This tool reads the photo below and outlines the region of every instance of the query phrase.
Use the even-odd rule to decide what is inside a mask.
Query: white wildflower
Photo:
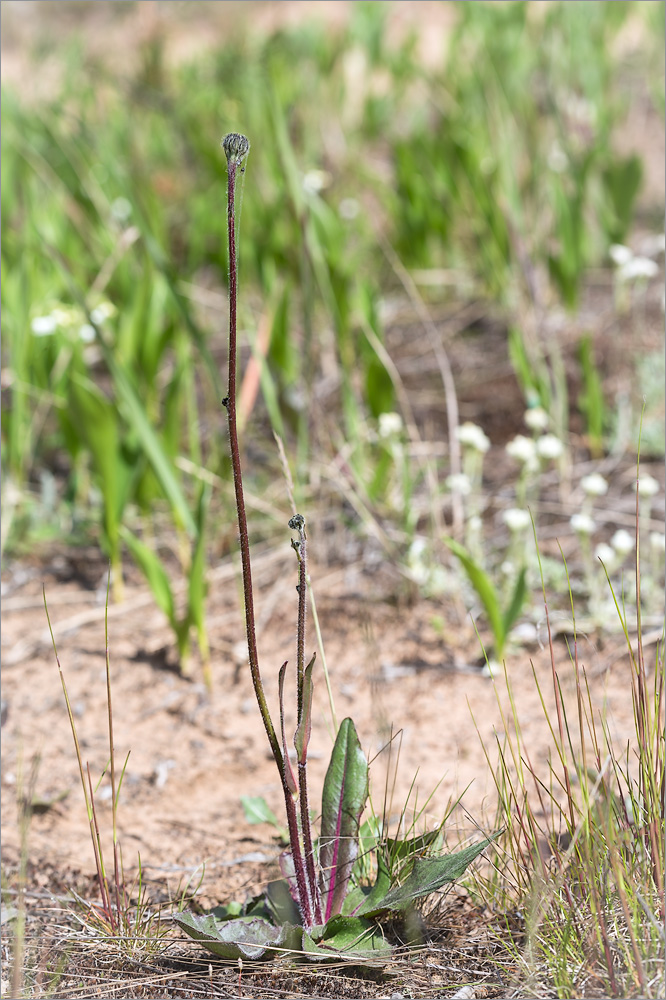
[[[89,324],[83,324],[79,329],[79,338],[82,342],[87,343],[91,343],[95,338],[95,330],[93,326]]]
[[[517,532],[525,530],[530,525],[531,521],[530,515],[527,510],[516,508],[509,508],[503,512],[502,517],[503,521],[512,532]]]
[[[614,564],[616,557],[615,551],[611,546],[606,543],[601,543],[594,549],[595,558],[605,565],[608,568]]]
[[[624,245],[620,244],[612,244],[609,249],[609,255],[614,264],[619,267],[626,265],[633,257],[631,249]]]
[[[71,307],[57,306],[52,310],[51,315],[58,327],[63,328],[70,327],[81,320],[81,312]]]
[[[579,513],[572,516],[570,520],[570,525],[577,534],[584,535],[590,535],[595,531],[596,527],[595,523],[591,516],[585,513]]]
[[[640,476],[638,484],[638,491],[641,496],[649,498],[657,494],[660,488],[657,480],[653,477],[647,474],[643,476]]]
[[[506,444],[506,451],[509,456],[527,466],[533,466],[536,459],[536,446],[534,440],[523,435],[518,435]]]
[[[459,426],[456,430],[456,436],[459,442],[464,446],[481,453],[487,452],[490,446],[490,441],[484,432],[481,427],[469,421]]]
[[[646,257],[639,257],[637,256],[618,267],[618,279],[624,282],[628,282],[640,279],[649,279],[655,277],[659,272],[659,267],[656,262]]]
[[[630,533],[623,529],[616,531],[611,540],[611,544],[613,548],[618,555],[624,556],[633,550],[635,544],[635,540]]]
[[[410,546],[408,553],[408,560],[410,563],[417,562],[421,559],[427,548],[427,539],[423,536],[416,536]]]
[[[559,438],[552,434],[546,434],[537,439],[536,444],[536,450],[539,457],[545,460],[554,460],[562,456],[564,450],[564,446]]]
[[[115,309],[113,305],[107,301],[101,303],[91,311],[91,317],[94,323],[99,324],[103,323],[104,321],[114,315]]]
[[[515,573],[515,567],[514,563],[509,560],[504,560],[501,564],[500,569],[503,575],[508,578],[512,577]]]
[[[606,494],[608,490],[608,482],[598,473],[593,473],[582,478],[581,485],[584,492],[589,496],[602,496]]]
[[[420,585],[425,585],[429,576],[429,571],[424,559],[427,549],[427,540],[422,536],[417,536],[410,546],[407,560],[410,573],[413,580]]]
[[[414,563],[409,565],[409,574],[414,582],[421,586],[425,586],[427,583],[430,575],[427,567],[421,563]]]
[[[393,412],[384,412],[379,415],[378,422],[378,429],[380,438],[388,438],[392,436],[397,435],[402,431],[402,420],[400,414]]]
[[[115,199],[111,204],[110,209],[112,217],[119,222],[126,222],[132,214],[132,206],[130,202],[127,198],[121,196]]]
[[[472,490],[472,485],[468,476],[463,473],[449,475],[446,479],[445,483],[447,487],[451,492],[455,492],[465,496],[470,494]]]
[[[467,524],[469,532],[475,534],[479,534],[481,531],[483,523],[481,517],[477,515],[473,515],[468,519]]]
[[[537,431],[543,431],[548,427],[549,421],[549,417],[546,411],[541,407],[535,407],[527,410],[524,415],[525,424],[532,430]]]
[[[349,221],[354,219],[359,215],[360,209],[360,205],[357,199],[353,198],[345,198],[340,201],[338,208],[339,214],[342,219]]]
[[[323,170],[314,169],[309,171],[304,175],[302,183],[304,191],[308,194],[316,194],[328,187],[332,179],[330,174]]]
[[[409,568],[409,574],[414,582],[419,584],[419,586],[424,587],[428,581],[430,574],[428,567],[423,565],[423,563],[412,563]]]
[[[496,660],[490,659],[485,664],[482,670],[482,677],[491,678],[501,673],[503,669],[502,665]]]
[[[45,316],[39,316],[34,318],[31,323],[31,328],[32,332],[35,337],[41,337],[53,335],[56,331],[58,327],[57,319],[52,314]]]

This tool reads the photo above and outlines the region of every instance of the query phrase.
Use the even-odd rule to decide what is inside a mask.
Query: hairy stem
[[[228,209],[229,283],[229,355],[228,396],[223,402],[227,409],[230,447],[239,532],[249,664],[257,702],[268,739],[280,776],[285,800],[291,852],[295,873],[301,912],[305,926],[310,927],[313,922],[305,868],[299,835],[296,806],[286,778],[284,757],[272,722],[263,687],[258,660],[248,527],[245,507],[237,423],[236,393],[237,355],[237,287],[238,271],[236,225],[236,182],[238,169],[244,170],[243,164],[251,145],[246,137],[237,133],[230,133],[221,141],[228,163]]]
[[[305,667],[304,659],[307,592],[307,540],[305,532],[305,521],[302,515],[296,514],[289,520],[289,527],[299,532],[299,541],[292,541],[292,545],[297,555],[299,565],[297,639],[297,670],[298,720],[301,725],[304,712],[311,712],[311,704],[304,704],[303,694]],[[307,783],[307,742],[304,748],[303,759],[298,761],[298,777],[302,834],[309,889],[315,919],[318,924],[323,923],[319,885],[316,870],[309,812],[309,801]]]
[[[299,532],[299,541],[292,540],[292,546],[296,553],[299,565],[299,581],[297,587],[298,595],[297,638],[297,716],[300,724],[303,710],[303,685],[305,666],[305,658],[304,654],[305,646],[307,584],[306,573],[306,548],[305,521],[302,515],[295,513],[288,523],[291,529]]]
[[[237,428],[236,399],[237,343],[237,279],[238,273],[235,204],[237,168],[241,166],[249,151],[249,142],[245,137],[232,132],[223,139],[223,147],[228,161],[228,234],[229,256],[229,342],[228,395],[224,402],[227,410],[231,456],[239,532],[249,664],[256,697],[271,749],[279,770],[282,774],[282,755],[265,697],[258,661],[248,528],[244,498],[241,463]]]
[[[291,853],[293,862],[298,892],[300,908],[304,926],[309,929],[314,923],[310,894],[299,836],[296,807],[294,799],[283,781]]]
[[[314,921],[319,925],[324,923],[323,914],[321,906],[321,897],[315,863],[315,854],[312,839],[309,810],[309,802],[307,784],[307,761],[298,764],[299,795],[300,801],[301,823],[303,834],[303,843],[309,891],[313,913]]]

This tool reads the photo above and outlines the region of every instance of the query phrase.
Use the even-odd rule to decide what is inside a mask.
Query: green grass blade
[[[452,538],[446,537],[445,542],[464,568],[469,580],[482,603],[494,636],[497,654],[500,656],[506,634],[505,626],[501,613],[497,593],[489,577],[474,560],[466,549]]]
[[[174,472],[173,467],[159,439],[158,435],[149,422],[136,390],[123,369],[116,361],[110,349],[105,344],[104,349],[105,359],[112,375],[118,396],[129,424],[136,433],[143,449],[175,513],[190,537],[195,537],[197,533],[196,524]]]
[[[121,536],[127,545],[133,558],[145,576],[157,604],[167,617],[172,628],[177,629],[177,623],[175,605],[173,593],[167,572],[159,556],[125,527],[121,525],[120,532]]]
[[[526,573],[526,567],[523,567],[517,577],[509,605],[504,612],[502,617],[504,637],[505,639],[522,610],[527,594]]]

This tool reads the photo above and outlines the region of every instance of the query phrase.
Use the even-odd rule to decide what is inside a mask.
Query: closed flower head
[[[221,142],[223,148],[228,162],[240,163],[245,159],[249,152],[250,148],[250,143],[247,137],[239,133],[232,132],[226,135]]]

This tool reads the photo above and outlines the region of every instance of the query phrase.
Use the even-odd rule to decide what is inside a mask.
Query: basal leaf
[[[358,882],[367,882],[373,871],[373,862],[372,858],[382,838],[382,822],[375,816],[371,814],[361,825],[359,831],[359,855],[354,865],[353,876]]]
[[[343,914],[359,917],[368,912],[373,912],[377,906],[390,890],[390,873],[382,855],[378,853],[377,858],[378,869],[375,884],[370,887],[357,886],[348,893],[343,904]]]
[[[423,833],[408,839],[399,839],[387,838],[386,842],[389,855],[393,862],[399,861],[405,862],[417,855],[421,854],[441,840],[441,834],[439,829],[432,831]]]
[[[474,859],[495,839],[496,835],[455,853],[443,857],[431,858],[417,858],[408,877],[402,885],[393,887],[377,904],[373,909],[364,906],[360,913],[367,917],[377,915],[385,911],[397,911],[424,897],[459,878]]]
[[[287,924],[277,927],[261,917],[242,917],[235,919],[219,921],[212,915],[197,915],[189,913],[176,913],[173,919],[185,933],[202,944],[205,948],[220,957],[231,960],[242,959],[255,961],[268,958],[277,951],[300,949],[302,928]]]
[[[359,822],[368,794],[368,763],[362,750],[352,719],[346,718],[340,726],[325,779],[322,800],[322,815],[320,845],[321,891],[326,921],[341,911],[354,861],[358,853]]]
[[[303,933],[302,946],[307,958],[313,961],[335,961],[346,960],[364,964],[374,964],[387,960],[391,953],[391,947],[385,940],[377,923],[355,917],[338,915],[333,917],[322,927]]]
[[[214,916],[219,921],[224,921],[241,917],[245,914],[245,904],[234,900],[227,904],[217,906],[211,911],[210,915]]]
[[[301,915],[297,904],[292,894],[291,888],[287,880],[281,879],[270,882],[266,887],[265,894],[266,906],[271,917],[276,925],[289,924],[298,926],[301,922]]]

